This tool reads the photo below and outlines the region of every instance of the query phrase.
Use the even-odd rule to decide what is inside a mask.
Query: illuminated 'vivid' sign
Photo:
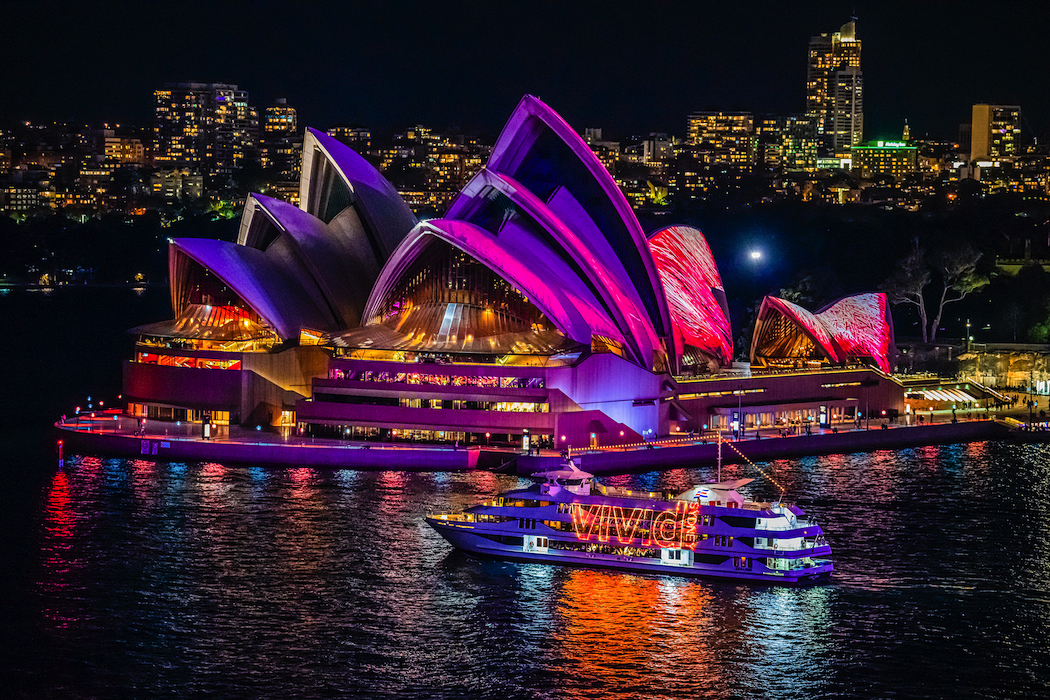
[[[651,509],[636,508],[631,509],[603,504],[588,506],[573,503],[570,508],[574,532],[578,540],[590,541],[593,536],[600,542],[609,542],[611,535],[621,544],[631,544],[644,524],[648,524],[648,530],[640,545],[644,547],[679,548],[693,549],[696,544],[699,503],[676,502],[674,509],[657,512]]]

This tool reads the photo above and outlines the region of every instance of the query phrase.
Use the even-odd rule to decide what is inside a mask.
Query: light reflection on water
[[[823,523],[836,555],[837,579],[830,587],[795,589],[475,560],[455,552],[421,520],[427,512],[462,508],[528,482],[507,475],[334,471],[74,458],[53,475],[40,495],[39,544],[35,561],[13,563],[31,572],[35,584],[25,597],[40,613],[25,632],[34,642],[15,652],[38,697],[252,695],[299,697],[827,697],[1038,697],[1046,691],[1042,660],[1050,624],[1050,451],[1040,446],[983,443],[760,464],[787,488],[787,495]],[[694,469],[610,479],[639,489],[678,491],[714,476]],[[778,491],[743,464],[725,467],[722,479],[754,477],[748,495],[762,501]]]

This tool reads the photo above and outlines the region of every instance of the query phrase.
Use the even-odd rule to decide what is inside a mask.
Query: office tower
[[[806,115],[814,121],[817,135],[824,147],[835,153],[845,153],[853,146],[861,143],[863,136],[863,76],[861,68],[861,42],[856,36],[855,19],[842,26],[838,32],[812,37],[809,44],[806,99]]]
[[[850,66],[836,71],[831,75],[830,101],[832,108],[830,116],[830,128],[826,129],[825,135],[830,134],[830,146],[834,154],[845,153],[855,146],[860,145],[863,132],[863,77],[860,68]]]
[[[246,158],[254,158],[257,143],[258,113],[248,102],[248,93],[235,85],[206,83],[174,83],[154,92],[155,119],[154,123],[155,145],[155,159],[159,164],[181,166],[202,170],[207,176],[220,177],[228,176],[241,166]]]
[[[813,122],[810,118],[800,115],[790,116],[769,116],[761,118],[756,125],[756,134],[761,155],[757,160],[768,169],[781,169],[785,171],[815,171],[817,166],[818,146]]]
[[[1015,156],[1018,152],[1020,133],[1020,107],[1015,105],[1003,105],[975,104],[972,109],[971,144],[970,149],[971,161],[981,158],[1001,158]]]
[[[870,178],[882,175],[889,175],[898,180],[918,171],[918,147],[909,145],[906,141],[878,141],[864,146],[856,145],[851,152],[853,169],[860,172],[861,176],[865,178]]]
[[[753,166],[755,151],[754,120],[752,114],[747,112],[720,112],[699,112],[689,115],[687,125],[687,143],[693,146],[698,158],[703,162],[712,163],[729,163],[749,169]]]

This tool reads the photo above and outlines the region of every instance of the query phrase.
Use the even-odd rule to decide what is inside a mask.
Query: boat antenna
[[[741,452],[736,446],[729,442],[725,443],[732,449],[748,464],[752,467],[777,488],[780,490],[780,500],[782,501],[785,490],[784,486],[771,476],[755,464]],[[716,434],[718,438],[718,478],[720,484],[721,482],[720,472],[721,466],[721,448],[723,441],[720,432]]]

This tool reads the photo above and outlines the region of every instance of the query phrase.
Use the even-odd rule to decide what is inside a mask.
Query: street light
[[[751,290],[750,295],[756,304],[755,310],[756,316],[761,302],[755,299],[758,293],[757,267],[762,258],[762,253],[759,249],[753,248],[749,252],[748,256],[751,262],[752,274],[750,281]]]

